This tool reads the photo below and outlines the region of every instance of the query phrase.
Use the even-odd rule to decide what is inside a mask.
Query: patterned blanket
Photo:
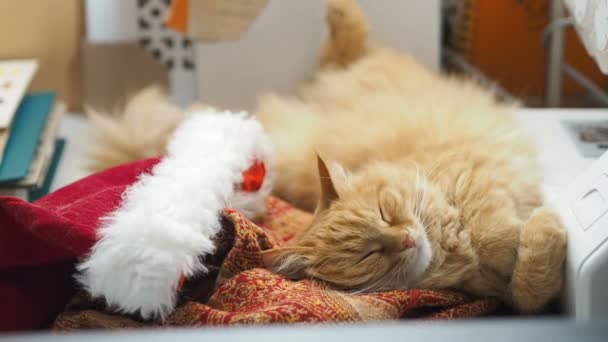
[[[333,290],[326,285],[312,280],[291,281],[262,268],[260,251],[289,241],[296,231],[310,222],[310,214],[302,212],[275,198],[267,199],[267,215],[257,224],[248,220],[233,210],[226,210],[223,219],[223,233],[217,239],[218,251],[204,262],[212,267],[207,275],[187,280],[181,293],[179,306],[164,323],[153,321],[144,322],[137,317],[114,313],[101,302],[93,300],[83,293],[78,293],[56,319],[53,326],[54,330],[133,328],[147,326],[189,326],[312,322],[349,322],[404,319],[409,318],[444,319],[468,318],[494,314],[500,310],[501,304],[495,299],[474,299],[459,293],[422,290],[413,290],[363,294],[350,294]]]

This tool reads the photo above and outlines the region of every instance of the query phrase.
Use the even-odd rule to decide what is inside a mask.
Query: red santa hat
[[[257,120],[246,113],[217,112],[209,110],[194,113],[178,128],[169,143],[167,155],[146,174],[142,174],[124,193],[120,205],[105,216],[97,232],[98,239],[87,256],[78,266],[78,280],[94,297],[103,297],[108,304],[125,313],[138,313],[144,318],[163,318],[174,309],[181,279],[207,270],[200,257],[214,252],[213,238],[221,228],[219,216],[223,208],[232,207],[251,219],[260,215],[264,209],[264,198],[270,193],[273,176],[266,170],[271,161],[272,149],[270,140]]]

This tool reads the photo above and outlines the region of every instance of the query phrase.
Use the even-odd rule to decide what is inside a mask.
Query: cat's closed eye
[[[390,225],[391,224],[391,220],[384,212],[381,205],[378,206],[381,218],[384,222]]]
[[[373,256],[380,252],[380,249],[375,249],[371,250],[357,261],[357,264],[360,263]]]

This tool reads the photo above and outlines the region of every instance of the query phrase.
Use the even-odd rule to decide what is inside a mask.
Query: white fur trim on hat
[[[164,318],[173,310],[176,303],[178,282],[181,274],[187,277],[207,269],[198,257],[214,252],[215,247],[212,239],[221,228],[219,216],[224,208],[231,207],[253,217],[264,211],[264,198],[270,193],[272,175],[267,175],[261,189],[254,193],[235,193],[235,185],[241,182],[243,173],[257,160],[264,162],[269,170],[272,149],[271,142],[256,119],[243,112],[235,113],[207,110],[194,113],[178,128],[169,143],[167,155],[152,170],[151,174],[142,175],[136,183],[126,190],[121,205],[103,220],[98,231],[98,240],[85,260],[78,265],[80,283],[95,297],[103,297],[109,305],[125,313],[140,313],[143,318]]]

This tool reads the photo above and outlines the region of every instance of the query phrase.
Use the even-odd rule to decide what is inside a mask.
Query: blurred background
[[[597,53],[596,44],[604,51],[605,41],[596,43],[596,36],[604,36],[608,23],[605,17],[598,17],[604,6],[597,1],[501,0],[497,1],[469,0],[447,0],[442,2],[443,7],[442,16],[443,24],[442,55],[444,59],[444,67],[469,73],[476,77],[496,84],[502,94],[521,99],[529,106],[538,107],[607,107],[608,76],[600,71],[598,64],[589,54]],[[605,52],[602,63],[606,63]],[[577,10],[585,14],[573,13]],[[588,32],[597,28],[596,32]]]
[[[158,85],[165,89],[175,103],[185,106],[197,101],[232,110],[254,110],[257,96],[266,91],[290,92],[312,75],[326,33],[324,0],[0,0],[0,157],[0,191],[15,191],[14,180],[20,181],[19,190],[43,189],[34,198],[86,175],[85,156],[88,148],[94,144],[84,112],[86,108],[119,114],[129,98],[147,86]],[[413,55],[431,69],[476,79],[505,99],[518,101],[528,108],[551,108],[542,119],[523,110],[519,113],[529,118],[525,125],[537,136],[540,130],[548,137],[557,134],[563,119],[591,116],[598,119],[590,124],[572,124],[570,130],[584,158],[599,157],[608,147],[608,116],[601,117],[608,105],[608,0],[358,0],[373,26],[373,40]],[[33,107],[39,112],[39,123],[24,119]],[[565,108],[595,108],[595,111],[572,111]],[[554,131],[547,130],[547,120],[555,120]],[[567,137],[547,145],[568,144]],[[5,171],[18,164],[20,172]]]
[[[177,101],[185,103],[198,99],[234,106],[251,106],[254,94],[264,87],[286,89],[309,72],[323,34],[323,1],[260,1],[259,6],[265,8],[237,41],[204,41],[168,28],[165,23],[172,0],[0,0],[0,59],[37,58],[41,65],[32,84],[32,90],[55,90],[71,111],[79,111],[84,104],[104,108],[114,108],[130,94],[151,83],[157,83],[168,87]],[[375,38],[417,56],[432,68],[467,74],[492,84],[503,95],[520,99],[530,106],[598,107],[607,106],[608,76],[602,73],[575,29],[574,6],[591,6],[595,1],[507,0],[430,0],[422,1],[360,0],[375,28]],[[590,17],[602,8],[588,9]]]

